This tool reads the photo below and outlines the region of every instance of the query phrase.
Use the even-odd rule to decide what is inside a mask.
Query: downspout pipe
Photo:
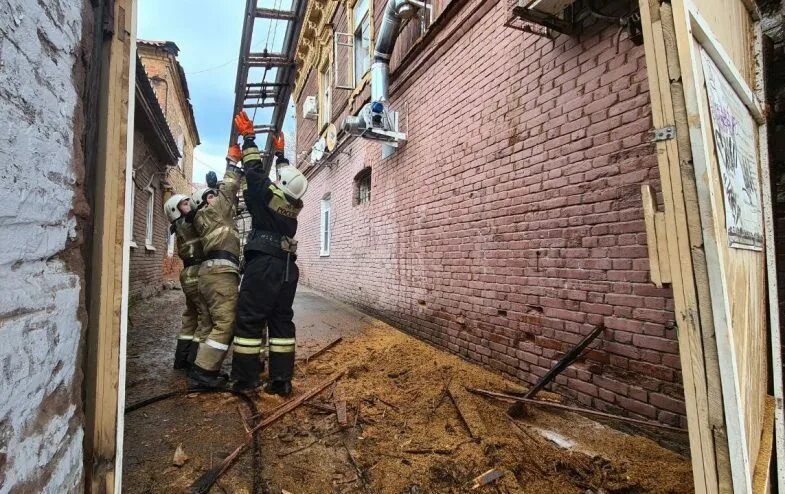
[[[388,0],[374,50],[374,59],[371,69],[371,101],[386,103],[389,99],[389,65],[392,53],[399,34],[402,20],[416,17],[418,7],[423,6],[421,2],[409,0]]]

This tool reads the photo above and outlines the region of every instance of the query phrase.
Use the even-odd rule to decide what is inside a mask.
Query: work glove
[[[239,133],[245,137],[254,137],[255,133],[253,123],[244,110],[236,115],[234,119],[235,125]]]
[[[283,153],[285,149],[285,137],[283,131],[276,136],[273,136],[273,148],[276,153],[278,152]]]
[[[235,164],[240,161],[241,161],[242,157],[242,152],[240,146],[237,144],[232,144],[229,148],[226,158],[230,163]]]
[[[209,188],[213,189],[217,188],[218,184],[217,174],[213,171],[211,171],[206,174],[206,182]]]

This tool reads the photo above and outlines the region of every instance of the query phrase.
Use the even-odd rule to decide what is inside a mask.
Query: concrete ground
[[[330,298],[309,288],[300,286],[294,303],[295,323],[297,329],[298,353],[304,356],[338,337],[345,337],[355,335],[375,320],[373,318],[345,304]]]

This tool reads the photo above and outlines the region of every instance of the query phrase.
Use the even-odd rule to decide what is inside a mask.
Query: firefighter
[[[223,180],[219,185],[214,172],[207,173],[208,188],[203,190],[201,197],[197,197],[198,210],[194,218],[194,225],[202,240],[205,258],[200,267],[198,278],[199,293],[206,302],[211,323],[210,333],[200,342],[195,361],[189,372],[189,385],[196,387],[224,387],[226,378],[220,375],[220,368],[233,337],[240,270],[239,262],[240,246],[240,237],[234,218],[243,171],[235,165],[243,157],[237,144],[230,147],[227,157],[227,165]]]
[[[252,217],[252,229],[244,249],[245,270],[239,295],[232,370],[235,390],[258,388],[262,369],[261,354],[263,346],[265,322],[269,332],[269,379],[263,389],[269,394],[290,395],[295,356],[295,328],[292,308],[300,272],[296,264],[296,242],[293,238],[297,229],[297,217],[303,206],[301,199],[307,188],[307,179],[284,159],[282,137],[276,139],[278,172],[279,178],[274,184],[265,172],[255,140],[253,124],[243,111],[235,117],[235,125],[244,138],[243,151],[243,166],[246,172],[247,187],[244,191],[245,204]]]
[[[196,210],[192,207],[191,200],[188,196],[181,194],[175,194],[167,200],[163,207],[170,221],[170,234],[176,234],[177,252],[183,263],[184,267],[180,274],[180,282],[186,301],[186,306],[182,316],[181,328],[177,338],[174,363],[174,369],[186,369],[193,363],[200,338],[210,329],[210,321],[206,304],[199,294],[198,283],[198,277],[199,267],[204,258],[201,241],[192,223]]]

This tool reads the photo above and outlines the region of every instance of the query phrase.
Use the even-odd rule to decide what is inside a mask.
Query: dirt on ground
[[[690,461],[644,437],[625,434],[576,414],[528,407],[528,416],[514,422],[505,415],[509,404],[471,394],[465,388],[481,388],[502,391],[515,387],[500,376],[430,346],[369,317],[358,317],[359,327],[330,350],[309,361],[299,360],[296,371],[294,397],[283,399],[255,393],[253,397],[263,420],[271,411],[339,373],[343,373],[337,384],[260,433],[261,469],[249,449],[224,475],[211,492],[246,493],[260,492],[301,494],[362,492],[400,494],[479,492],[514,493],[687,493],[693,491]],[[126,417],[123,481],[123,492],[186,492],[193,481],[245,441],[246,435],[240,412],[246,405],[230,394],[180,396],[129,413]],[[128,404],[167,391],[186,388],[183,375],[170,369],[177,323],[178,292],[167,292],[133,309],[129,337]],[[314,352],[337,331],[325,326],[320,337],[307,339],[297,351],[304,356]],[[492,470],[488,477],[502,476],[473,491],[473,479]],[[346,402],[346,425],[341,426],[334,410],[337,402]],[[189,459],[181,466],[172,465],[178,445]]]

